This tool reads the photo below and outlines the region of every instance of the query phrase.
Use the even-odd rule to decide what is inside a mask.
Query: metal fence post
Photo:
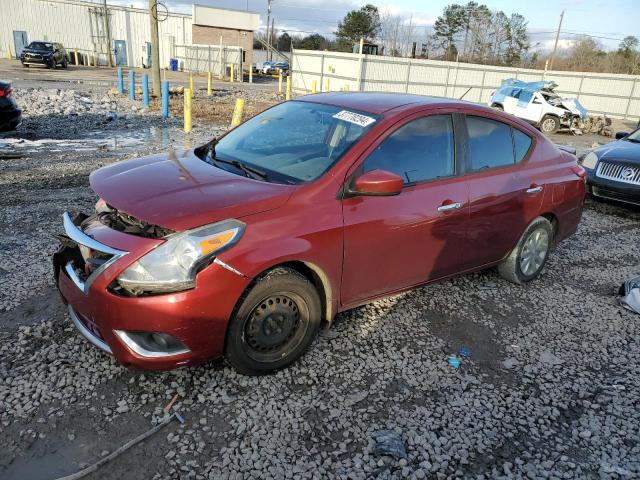
[[[484,90],[486,75],[486,70],[483,70],[482,80],[481,83],[479,96],[478,101],[480,103],[482,102],[482,98]]]
[[[577,94],[577,98],[579,101],[582,90],[584,80],[585,76],[583,75],[581,78],[578,91]]]
[[[117,71],[118,85],[118,91],[120,95],[124,95],[124,84],[123,71],[122,67],[118,67]]]
[[[405,93],[408,93],[409,82],[411,69],[411,60],[409,59],[407,63],[407,72],[405,80]]]
[[[135,100],[135,73],[133,70],[129,71],[129,95],[131,100]]]
[[[447,97],[448,91],[449,80],[450,70],[450,65],[447,65],[447,71],[445,84],[445,88],[444,97]]]
[[[143,100],[143,104],[145,108],[149,108],[150,103],[149,94],[148,75],[143,73],[142,78],[142,88]]]
[[[629,112],[635,89],[636,88],[637,78],[634,78],[632,82],[631,90],[626,108],[625,110],[624,119],[627,119],[628,117]]]
[[[324,84],[324,82],[323,84],[324,76],[324,69],[325,57],[324,53],[322,54],[321,55],[321,60],[320,79],[320,84],[321,92]]]
[[[169,118],[169,81],[165,80],[162,83],[162,118]]]

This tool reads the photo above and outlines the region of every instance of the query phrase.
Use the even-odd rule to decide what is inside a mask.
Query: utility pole
[[[271,19],[270,21],[271,13],[271,6],[272,0],[268,0],[268,6],[267,23],[266,40],[269,45],[270,45],[270,29]],[[270,50],[268,50],[267,57],[268,59],[271,54]]]
[[[158,18],[158,13],[157,0],[149,0],[149,8],[151,32],[151,43],[152,57],[151,61],[153,93],[157,97],[161,97],[161,87],[159,49]]]
[[[554,59],[556,52],[560,33],[563,20],[563,15],[564,17],[565,10],[564,9],[561,13],[558,27],[556,36],[553,50],[550,59],[549,65],[549,69],[552,70],[553,69],[553,65]]]
[[[104,16],[104,21],[105,31],[107,39],[107,58],[109,67],[113,67],[113,64],[111,52],[112,52],[111,45],[111,35],[109,17],[109,13],[107,5],[107,0],[103,0]]]
[[[273,60],[273,53],[274,43],[274,18],[272,18],[271,21],[271,36],[269,40],[269,44],[272,48],[270,50],[270,60]]]

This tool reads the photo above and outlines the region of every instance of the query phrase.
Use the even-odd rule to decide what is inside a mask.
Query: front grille
[[[34,54],[28,53],[24,56],[27,58],[33,60],[42,60],[42,55],[38,54]]]
[[[67,263],[63,267],[68,276],[80,290],[87,294],[92,283],[106,268],[127,253],[102,244],[84,233],[81,226],[76,224],[66,211],[62,217],[66,235],[61,237],[61,241],[67,252],[65,256]]]
[[[640,168],[633,166],[623,164],[607,162],[602,161],[599,165],[596,174],[597,177],[634,185],[640,185]]]

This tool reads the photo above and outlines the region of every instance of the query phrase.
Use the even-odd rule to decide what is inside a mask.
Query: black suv
[[[62,44],[42,41],[33,41],[21,51],[20,58],[23,66],[27,67],[30,65],[43,65],[49,68],[55,68],[58,64],[67,69],[68,61],[67,53]]]

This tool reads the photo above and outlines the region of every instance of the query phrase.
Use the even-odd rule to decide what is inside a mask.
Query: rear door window
[[[511,129],[509,125],[483,117],[471,116],[466,116],[469,143],[470,169],[473,171],[506,166],[514,164],[514,150]]]
[[[402,177],[405,185],[455,175],[455,153],[453,124],[451,115],[433,115],[419,118],[409,122],[399,128],[387,137],[369,156],[363,164],[365,172],[377,169],[385,170],[396,174]]]
[[[519,130],[512,128],[513,142],[514,146],[515,162],[517,163],[523,160],[530,148],[532,143],[532,139],[527,135]]]

